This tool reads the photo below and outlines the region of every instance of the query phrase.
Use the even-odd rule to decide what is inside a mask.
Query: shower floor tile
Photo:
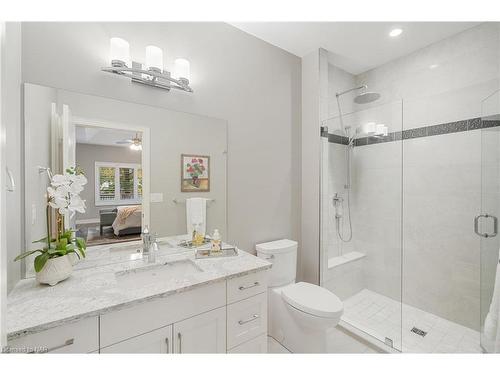
[[[392,339],[394,348],[407,353],[481,353],[479,332],[450,321],[414,307],[404,304],[392,299],[367,289],[362,290],[344,301],[344,314],[341,320],[362,330],[383,342],[388,338]],[[424,337],[410,331],[415,327],[426,332]]]

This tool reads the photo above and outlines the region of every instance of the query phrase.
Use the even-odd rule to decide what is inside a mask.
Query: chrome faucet
[[[159,249],[157,241],[157,234],[155,233],[152,237],[151,244],[150,242],[150,247],[148,250],[148,263],[156,263],[157,255]]]

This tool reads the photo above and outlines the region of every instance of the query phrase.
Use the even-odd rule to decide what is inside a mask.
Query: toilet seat
[[[283,289],[281,293],[283,298],[288,304],[297,309],[308,314],[324,318],[337,318],[343,313],[343,303],[337,296],[326,289],[313,284],[303,282],[299,282]]]

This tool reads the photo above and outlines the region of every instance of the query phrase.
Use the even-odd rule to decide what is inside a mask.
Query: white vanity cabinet
[[[174,324],[174,353],[226,353],[226,307],[222,307],[215,310],[198,315]]]
[[[8,340],[8,345],[13,351],[20,350],[19,352],[38,353],[90,353],[99,350],[99,332],[98,317],[90,317],[73,323],[69,323],[15,339]]]
[[[241,276],[213,282],[184,291],[157,298],[134,301],[131,305],[96,316],[83,319],[9,341],[10,347],[24,347],[28,346],[47,347],[51,352],[84,353],[99,352],[104,353],[240,353],[267,352],[267,271],[258,271]]]
[[[116,344],[101,349],[100,353],[144,353],[165,354],[172,353],[172,338],[173,326],[169,325],[166,327],[159,329],[128,339]]]

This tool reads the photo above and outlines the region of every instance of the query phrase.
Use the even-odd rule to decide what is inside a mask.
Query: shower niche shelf
[[[365,257],[367,255],[356,251],[352,251],[337,257],[332,257],[328,259],[328,269],[332,269],[340,266],[344,264],[359,260],[360,260]]]

